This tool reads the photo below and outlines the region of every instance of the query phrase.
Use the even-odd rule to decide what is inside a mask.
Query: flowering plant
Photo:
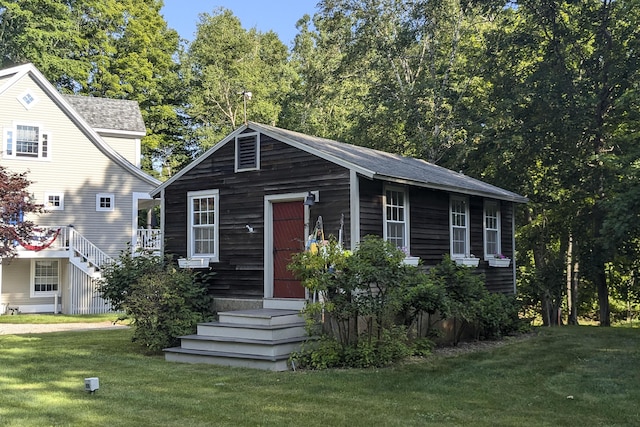
[[[498,259],[504,259],[508,258],[504,255],[500,253],[496,254],[493,256]]]

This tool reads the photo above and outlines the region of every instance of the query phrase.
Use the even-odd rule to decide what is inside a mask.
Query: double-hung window
[[[384,239],[394,244],[395,246],[408,252],[409,248],[409,237],[408,202],[408,198],[406,193],[403,189],[392,187],[385,188],[384,209]]]
[[[50,139],[50,135],[42,130],[40,126],[23,124],[18,124],[13,127],[5,130],[3,136],[3,157],[7,158],[36,159],[49,159],[51,154]]]
[[[452,259],[470,257],[469,219],[468,198],[462,197],[452,196],[450,200],[450,240],[451,255]]]
[[[32,275],[31,297],[47,297],[54,296],[58,293],[59,287],[59,260],[32,260]]]
[[[485,257],[492,258],[501,253],[501,249],[500,242],[501,238],[500,231],[500,211],[498,202],[492,201],[485,201],[484,208],[484,232],[485,236],[484,243],[485,247],[484,249]]]
[[[219,202],[219,194],[218,190],[206,190],[200,191],[188,192],[188,202],[188,258],[208,257],[210,261],[218,262],[219,230],[219,210],[218,206]]]

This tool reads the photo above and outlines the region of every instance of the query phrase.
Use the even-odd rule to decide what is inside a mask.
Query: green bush
[[[124,304],[130,292],[130,286],[140,278],[150,273],[159,272],[163,271],[165,260],[159,256],[131,256],[131,246],[121,252],[115,263],[103,267],[103,278],[99,284],[98,289],[104,299],[108,300],[115,311],[124,311],[123,303]]]
[[[474,324],[477,320],[481,310],[481,302],[489,293],[485,286],[484,277],[474,273],[472,268],[457,265],[447,254],[441,263],[433,267],[429,273],[431,280],[445,288],[446,301],[441,312],[443,318],[452,318],[454,325],[454,345],[458,343],[467,326]]]
[[[196,275],[192,271],[181,269],[176,269],[169,265],[164,271],[147,274],[132,284],[130,293],[125,302],[124,306],[128,315],[133,319],[132,324],[134,331],[133,339],[143,345],[147,351],[153,353],[158,352],[167,347],[178,345],[179,341],[177,337],[194,333],[198,323],[208,320],[211,315],[211,299],[208,294],[206,287],[199,284],[195,279]]]
[[[132,257],[123,251],[118,262],[106,268],[98,290],[104,298],[112,302],[113,306],[126,314],[121,318],[129,318],[134,331],[133,340],[141,344],[147,353],[156,353],[167,347],[177,345],[179,336],[195,333],[197,323],[209,320],[212,316],[212,297],[208,294],[207,277],[199,277],[200,273],[191,270],[177,269],[170,260],[159,257]]]
[[[507,335],[519,332],[523,332],[529,328],[530,323],[520,318],[521,305],[513,295],[508,295],[496,293],[488,293],[480,302],[480,309],[478,314],[477,323],[478,328],[477,332],[479,338],[488,339],[498,339]]]
[[[349,367],[356,368],[383,367],[403,359],[415,353],[408,341],[406,331],[403,326],[395,326],[382,332],[380,338],[365,334],[354,344],[343,345],[335,337],[324,336],[315,341],[308,341],[299,352],[292,354],[291,358],[293,365],[299,368],[319,369]]]
[[[298,366],[316,369],[331,367],[363,367],[384,366],[412,355],[422,355],[430,353],[434,346],[432,324],[441,318],[453,319],[454,334],[453,343],[457,344],[466,328],[473,325],[483,338],[498,338],[519,329],[518,307],[513,297],[488,293],[482,275],[475,274],[473,269],[458,265],[448,257],[427,272],[403,264],[404,253],[391,244],[376,236],[366,236],[353,253],[342,250],[333,238],[316,253],[306,252],[294,255],[289,268],[314,297],[313,302],[308,303],[304,311],[310,335],[321,336],[319,341],[306,345],[302,351],[294,356],[294,361]]]
[[[316,368],[323,366],[383,366],[412,353],[407,333],[421,310],[437,311],[442,301],[442,295],[417,268],[406,266],[401,262],[406,255],[392,244],[374,236],[366,236],[353,253],[342,250],[333,238],[316,253],[307,252],[295,255],[289,267],[316,298],[316,302],[307,304],[305,314],[310,335],[327,334],[328,338],[313,346],[308,346],[303,354],[298,355],[298,364]],[[328,361],[317,361],[318,357],[327,357]],[[336,346],[326,344],[335,340]]]

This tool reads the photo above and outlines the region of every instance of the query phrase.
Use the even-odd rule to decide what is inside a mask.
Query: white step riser
[[[185,363],[203,363],[222,366],[240,367],[276,371],[285,371],[289,369],[286,360],[278,361],[275,362],[224,357],[196,355],[172,353],[166,352],[165,357],[166,361]]]
[[[297,310],[299,311],[305,308],[306,302],[303,298],[302,300],[296,299],[280,299],[272,298],[263,300],[263,308],[268,309],[278,309]]]
[[[279,344],[260,344],[250,343],[210,341],[202,340],[191,340],[182,338],[181,343],[181,348],[185,350],[193,350],[212,351],[230,353],[239,353],[247,355],[262,356],[278,356],[287,355],[295,351],[299,351],[301,346],[300,342]]]
[[[299,315],[288,315],[273,317],[253,317],[249,316],[235,315],[228,313],[219,313],[219,322],[240,325],[278,326],[287,324],[303,322],[305,320]]]
[[[303,337],[307,335],[304,326],[298,326],[285,328],[271,329],[256,329],[248,327],[232,327],[203,325],[202,324],[197,326],[197,335],[206,336],[232,338],[252,339],[261,340],[280,340],[298,337]]]

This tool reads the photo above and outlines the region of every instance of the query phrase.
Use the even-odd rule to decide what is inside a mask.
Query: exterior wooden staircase
[[[307,339],[304,320],[298,310],[263,309],[224,312],[218,313],[219,321],[199,324],[197,328],[197,334],[180,337],[182,346],[164,349],[165,360],[186,363],[204,363],[278,371],[289,370],[288,361],[291,353],[300,349],[301,344]]]

